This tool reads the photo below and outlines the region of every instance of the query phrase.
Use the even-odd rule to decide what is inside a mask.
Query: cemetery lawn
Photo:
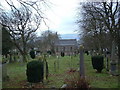
[[[72,68],[77,70],[79,67],[79,56],[74,57],[73,55],[72,60],[70,56],[60,57],[59,60],[59,67],[60,68],[56,67],[56,71],[55,72],[54,66],[54,62],[55,60],[57,64],[57,58],[53,56],[49,58],[47,58],[49,70],[49,76],[47,81],[45,78],[44,83],[45,88],[49,88],[53,87],[60,88],[64,83],[65,79],[71,77],[70,74],[66,73]],[[96,73],[92,66],[91,61],[91,57],[86,55],[85,56],[85,71],[86,77],[92,88],[118,88],[118,77],[116,76],[112,76],[106,72],[105,67],[102,72],[103,73]],[[27,83],[26,70],[26,64],[28,63],[20,63],[16,62],[14,63],[9,63],[7,67],[8,70],[7,71],[10,79],[8,80],[10,81],[7,81],[3,82],[3,88],[21,88]]]

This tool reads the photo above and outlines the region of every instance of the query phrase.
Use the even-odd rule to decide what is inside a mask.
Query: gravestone
[[[2,82],[2,63],[0,63],[0,82]]]
[[[61,88],[67,88],[67,84],[63,84]]]
[[[57,67],[59,70],[59,56],[57,56]]]
[[[109,71],[109,66],[110,54],[108,51],[106,54],[106,71]]]
[[[51,56],[52,55],[49,55],[49,59]]]
[[[54,62],[54,70],[56,73],[56,59]]]
[[[84,48],[81,44],[80,47],[80,76],[84,78],[85,76],[84,61]]]
[[[0,62],[0,90],[2,90],[2,66]]]
[[[7,74],[7,63],[3,63],[5,64],[0,65],[1,68],[2,66],[2,81],[6,81],[10,79],[9,78]]]
[[[110,73],[113,75],[117,74],[116,73],[116,68],[117,70],[116,66],[117,62],[116,63],[115,52],[116,54],[115,47],[115,42],[113,40],[112,45],[112,51],[111,56],[110,69]]]
[[[23,60],[23,57],[24,56],[20,55],[19,63],[20,61],[22,64]]]
[[[46,55],[44,53],[43,57],[44,65],[44,76],[46,80],[48,79],[49,71],[48,67],[48,63],[46,59]]]

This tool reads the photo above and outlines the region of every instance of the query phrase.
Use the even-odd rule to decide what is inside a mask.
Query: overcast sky
[[[48,26],[49,26],[49,30],[55,31],[59,33],[60,34],[74,34],[76,29],[77,30],[78,30],[78,26],[75,24],[76,20],[76,18],[77,10],[76,10],[79,4],[79,1],[81,0],[47,0],[45,1],[49,4],[47,5],[51,8],[47,8],[45,12],[44,12],[47,18],[48,18],[47,23]],[[43,23],[42,23],[39,30],[37,31],[38,35],[40,35],[42,31],[48,30],[48,27],[46,27]],[[2,3],[0,3],[1,4],[5,4],[3,5],[4,7],[5,8],[7,9],[5,10],[9,10],[7,3],[3,0],[2,1]],[[15,1],[17,0],[10,0],[13,1],[14,4],[18,6],[17,2]],[[49,2],[51,3],[48,3]]]
[[[49,30],[56,31],[60,34],[72,34],[77,33],[74,31],[79,29],[78,28],[77,24],[75,24],[77,16],[76,17],[77,13],[77,9],[79,4],[79,0],[49,0],[52,4],[51,3],[50,7],[51,8],[46,11],[46,15],[48,19],[47,26],[48,24],[49,28]],[[37,31],[38,33],[39,36],[41,32],[47,30],[48,30],[48,28],[43,24],[42,24],[40,29],[42,30],[40,32],[39,30]]]
[[[47,19],[48,17],[47,25],[49,26],[49,30],[51,30],[57,32],[59,33],[57,34],[74,34],[78,33],[74,31],[79,30],[81,30],[77,27],[79,26],[75,23],[77,18],[78,9],[80,2],[85,1],[83,2],[88,1],[94,1],[92,0],[46,0],[49,1],[51,4],[48,3],[48,6],[51,8],[47,8],[45,12]],[[38,35],[40,35],[42,31],[48,30],[48,27],[47,27],[42,23],[39,30],[37,32]],[[11,1],[15,1],[17,0],[13,0]],[[1,2],[3,3],[4,0]],[[4,6],[6,6],[5,3]],[[99,0],[101,1],[103,0]]]

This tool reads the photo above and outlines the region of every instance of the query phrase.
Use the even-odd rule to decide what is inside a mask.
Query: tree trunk
[[[24,35],[24,31],[23,29],[22,40],[23,44],[22,42],[23,46],[23,53],[22,54],[23,58],[23,62],[27,62],[26,55],[27,57],[26,48],[26,44]]]
[[[22,60],[20,60],[26,62],[27,61],[26,58],[26,50],[25,52],[26,48],[26,46],[25,48],[23,44],[23,50],[21,49],[17,42],[14,41],[13,40],[14,44],[19,51],[22,56]]]
[[[26,55],[27,57],[26,48],[25,44],[23,44],[23,52],[21,54],[23,58],[23,62],[27,62]]]
[[[23,62],[27,62],[26,55],[26,54],[25,52],[22,56],[23,58]]]

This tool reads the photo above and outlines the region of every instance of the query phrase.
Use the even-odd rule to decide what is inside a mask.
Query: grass
[[[74,57],[72,60],[69,56],[64,56],[66,57],[60,57],[59,60],[59,65],[60,65],[59,69],[57,68],[55,73],[54,66],[54,62],[56,61],[57,63],[57,58],[52,57],[48,59],[49,67],[49,71],[51,75],[49,78],[50,83],[46,86],[50,87],[53,86],[57,87],[61,87],[64,83],[64,81],[67,76],[66,72],[67,72],[68,69],[73,68],[77,69],[78,67],[77,63],[79,62],[78,59],[78,57]]]
[[[26,68],[26,64],[16,63],[18,62],[14,63],[9,63],[7,67],[8,68],[7,71],[8,75],[10,80],[5,82],[3,82],[3,88],[21,88],[20,82],[24,81],[25,79],[26,81],[26,73],[25,75]]]
[[[46,79],[44,83],[45,85],[45,87],[50,88],[54,86],[55,87],[59,88],[64,84],[64,80],[70,76],[66,73],[68,69],[72,68],[77,70],[79,67],[79,56],[73,57],[72,58],[68,56],[62,57],[59,58],[59,70],[56,66],[56,70],[55,72],[54,66],[54,62],[58,63],[57,59],[58,60],[57,58],[52,56],[53,57],[47,58],[49,70],[49,74],[50,74],[47,81]],[[87,79],[90,83],[90,86],[93,88],[117,88],[118,86],[118,77],[114,76],[109,76],[111,75],[107,73],[105,69],[103,69],[102,73],[96,73],[92,66],[91,61],[91,57],[86,55],[85,56],[85,74]],[[23,87],[23,85],[27,82],[26,77],[27,79],[26,74],[26,63],[20,63],[16,62],[14,63],[9,63],[7,67],[8,69],[7,71],[10,78],[10,80],[9,81],[3,82],[3,88],[19,88]]]
[[[86,67],[85,66],[86,70],[86,76],[89,78],[91,87],[96,88],[117,88],[118,86],[118,77],[114,76],[112,76],[109,74],[108,73],[105,68],[102,70],[102,73],[96,73],[94,69],[93,70],[91,61],[90,56],[86,56],[85,61],[86,59],[85,63]],[[105,58],[104,61],[105,63]]]

